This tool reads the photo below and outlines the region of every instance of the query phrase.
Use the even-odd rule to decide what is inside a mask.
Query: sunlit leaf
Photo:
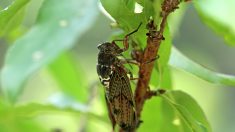
[[[2,100],[0,100],[0,131],[3,132],[16,132],[31,131],[40,132],[44,131],[44,128],[43,128],[38,124],[31,118],[24,118],[26,117],[28,113],[25,110],[25,112],[22,116],[19,110],[18,112],[13,106],[12,106]]]
[[[80,102],[76,102],[76,100],[75,100],[71,97],[70,96],[66,96],[66,95],[62,93],[58,93],[56,94],[55,94],[48,99],[49,104],[50,104],[57,109],[62,109],[60,110],[66,109],[70,109],[74,111],[82,112],[86,113],[84,112],[89,112],[89,110],[88,105],[85,104]]]
[[[53,113],[62,112],[66,112],[72,114],[76,114],[76,115],[80,114],[80,119],[82,123],[79,123],[80,130],[81,129],[92,129],[94,132],[94,129],[99,129],[97,130],[104,129],[107,131],[108,131],[112,130],[111,125],[111,123],[109,122],[107,113],[104,114],[104,107],[106,107],[107,106],[102,107],[100,106],[101,104],[104,100],[101,101],[99,98],[93,96],[91,97],[95,99],[89,99],[89,100],[86,104],[78,102],[69,96],[65,96],[64,94],[60,93],[54,95],[49,98],[49,104],[57,109],[54,110]],[[90,104],[92,101],[94,105],[90,105]],[[95,122],[97,123],[93,124],[95,120]],[[103,95],[103,90],[102,93]]]
[[[101,104],[97,103],[97,104],[94,108],[89,104],[92,102],[83,103],[85,102],[79,102],[75,100],[69,96],[68,96],[63,93],[57,93],[53,95],[48,99],[47,104],[37,104],[35,105],[40,105],[43,107],[42,110],[44,110],[44,108],[52,108],[52,111],[57,112],[67,112],[77,114],[81,114],[81,113],[86,116],[90,118],[94,118],[100,120],[104,122],[107,122],[106,118],[103,117],[101,113],[102,113],[103,109],[103,108],[99,106]],[[101,108],[99,109],[93,109],[95,108]],[[95,99],[93,100],[96,101]],[[92,97],[94,98],[96,97]],[[90,99],[89,101],[91,101]]]
[[[168,20],[169,29],[172,36],[170,37],[174,38],[179,32],[178,32],[181,26],[180,25],[182,21],[187,8],[188,3],[183,2],[179,5],[179,9],[175,10],[174,12],[169,15]]]
[[[19,94],[22,89],[22,85],[29,76],[34,73],[40,68],[48,63],[57,57],[62,53],[71,48],[75,43],[92,24],[94,21],[97,14],[97,6],[95,0],[82,1],[78,0],[62,0],[59,2],[56,0],[45,0],[39,12],[38,18],[36,23],[31,30],[15,42],[14,46],[10,47],[7,53],[1,79],[4,90],[4,93],[8,96],[11,101],[15,101]]]
[[[70,114],[74,116],[79,116],[83,115],[84,116],[90,120],[94,120],[95,119],[99,122],[107,125],[107,120],[103,119],[104,118],[99,115],[95,114],[90,111],[92,111],[86,104],[82,104],[77,102],[71,98],[69,97],[63,96],[63,94],[57,94],[53,96],[44,104],[36,103],[30,103],[22,105],[14,105],[14,106],[6,102],[3,101],[5,100],[0,100],[0,130],[4,132],[21,132],[27,131],[43,132],[47,128],[43,129],[36,118],[45,115],[61,115]],[[43,126],[45,125],[44,123]]]
[[[217,33],[224,37],[224,38],[228,43],[229,44],[233,46],[235,45],[235,27],[234,23],[235,19],[234,15],[231,15],[232,12],[235,12],[235,7],[234,9],[235,1],[233,0],[227,0],[226,2],[219,0],[197,0],[195,1],[194,2],[195,6],[200,16],[202,21],[215,31]]]
[[[161,96],[166,102],[163,103],[168,103],[175,112],[175,116],[171,116],[175,118],[171,121],[168,123],[172,123],[177,126],[180,127],[179,132],[184,131],[185,131],[185,127],[187,127],[186,131],[199,132],[210,132],[212,131],[210,126],[204,113],[200,107],[197,103],[192,97],[185,93],[181,91],[169,91]]]
[[[143,123],[141,123],[139,128],[138,129],[139,132],[145,132],[147,130],[151,132],[160,132],[160,127],[159,127],[161,123],[163,118],[162,113],[161,106],[162,100],[161,100],[158,98],[153,98],[150,100],[146,101],[146,102],[144,106],[143,110],[141,114],[141,121],[142,119]],[[151,128],[151,130],[148,129]]]
[[[166,128],[164,120],[169,118],[164,116],[165,113],[168,114],[165,109],[163,109],[161,108],[163,103],[162,101],[163,101],[162,99],[154,97],[153,96],[150,100],[146,100],[143,110],[141,114],[141,120],[143,120],[143,122],[140,126],[138,130],[138,131],[143,132],[144,132],[149,128],[151,128],[151,131],[158,132],[163,132],[162,129],[162,127]],[[171,75],[170,70],[168,67],[165,67],[164,72],[165,73],[161,74],[161,77],[157,77],[157,74],[156,77],[158,78],[155,78],[156,70],[154,69],[155,73],[154,71],[152,74],[150,85],[153,86],[151,85],[155,86],[154,83],[160,81],[160,85],[158,82],[158,87],[155,87],[151,88],[155,90],[160,87],[162,89],[172,89],[171,79]],[[167,128],[169,128],[168,126]],[[156,125],[157,124],[159,125]]]
[[[87,93],[89,92],[87,88],[88,87],[90,87],[86,84],[88,84],[85,73],[83,73],[81,67],[80,68],[77,64],[76,66],[75,59],[68,53],[64,53],[51,63],[48,68],[51,74],[53,75],[55,80],[56,80],[60,87],[66,94],[70,95],[76,99],[83,102],[87,100]]]
[[[170,32],[168,26],[166,26],[164,33],[165,40],[162,41],[160,47],[158,54],[159,55],[159,59],[157,59],[157,61],[159,64],[159,66],[158,64],[159,68],[164,68],[168,63],[170,56],[172,44]]]
[[[169,132],[167,131],[174,132],[188,132],[192,131],[190,129],[185,122],[180,120],[180,117],[174,109],[171,108],[173,107],[164,100],[163,101],[161,105],[161,109],[162,113],[161,112],[162,118],[160,125],[159,123],[159,127],[160,131],[158,132]]]
[[[172,51],[169,63],[172,66],[180,69],[190,73],[202,79],[212,83],[225,85],[230,86],[235,86],[235,76],[222,74],[221,73],[217,73],[206,68],[196,63],[185,56],[179,52],[176,48],[172,48]]]
[[[8,30],[10,30],[14,28],[22,21],[24,9],[23,7],[31,0],[15,0],[10,6],[0,11],[0,36],[5,32]]]
[[[155,60],[155,66],[152,73],[151,77],[150,84],[156,87],[167,88],[166,86],[171,86],[163,83],[162,81],[165,80],[163,76],[167,74],[164,73],[166,72],[165,69],[167,67],[170,56],[172,43],[171,40],[169,29],[167,26],[166,29],[164,33],[164,37],[167,38],[166,40],[162,41],[158,54],[158,57],[160,57]]]
[[[138,31],[139,32],[137,32],[131,36],[134,40],[134,41],[138,42],[139,46],[142,46],[146,45],[146,39],[143,38],[143,37],[147,31],[146,32],[145,26],[148,21],[149,18],[145,19],[143,11],[142,13],[135,13],[133,8],[131,7],[135,6],[135,4],[134,0],[132,0],[128,1],[128,3],[124,0],[112,0],[114,1],[106,0],[101,0],[102,5],[107,12],[112,16],[119,25],[121,27],[128,33],[136,29],[141,22],[142,24],[142,25]],[[133,5],[130,5],[131,4]],[[135,37],[132,37],[133,36]]]
[[[88,132],[100,131],[101,132],[101,131],[104,132],[108,132],[112,131],[112,127],[110,123],[104,122],[100,120],[92,119],[94,120],[89,120],[89,123],[88,121],[85,127],[85,129],[86,127]]]

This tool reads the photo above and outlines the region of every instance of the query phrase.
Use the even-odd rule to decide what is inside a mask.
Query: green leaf
[[[169,29],[167,26],[164,33],[164,37],[167,39],[163,41],[162,40],[161,45],[158,54],[159,55],[159,59],[156,60],[154,69],[153,70],[151,77],[150,84],[154,86],[155,88],[159,87],[164,88],[169,88],[164,86],[170,86],[170,84],[165,84],[161,81],[168,79],[163,79],[166,77],[162,77],[166,75],[165,72],[168,72],[164,70],[167,68],[171,50],[172,44],[171,38],[170,34]]]
[[[168,19],[168,23],[170,31],[172,38],[174,38],[179,32],[180,26],[187,8],[188,7],[188,3],[184,2],[181,2],[179,6],[179,9],[175,10],[174,12],[169,15]]]
[[[160,82],[160,88],[167,89],[172,89],[172,82],[171,71],[169,67],[170,66],[166,66],[165,68],[164,66],[164,72],[165,73],[161,74],[160,80],[161,84]]]
[[[41,111],[42,110],[47,110],[48,109],[55,113],[56,112],[66,112],[74,114],[81,114],[82,112],[83,116],[85,116],[90,118],[94,118],[102,121],[103,122],[107,122],[107,119],[103,117],[103,107],[101,107],[100,99],[98,102],[97,100],[96,96],[95,96],[92,94],[86,103],[80,102],[79,102],[70,96],[68,96],[63,93],[57,93],[53,95],[48,99],[47,104],[41,104],[33,103],[31,104],[41,105],[42,107]],[[37,108],[40,108],[40,105],[39,107],[35,106],[36,107],[29,107],[33,109]],[[93,104],[93,100],[95,105],[91,105],[91,101]],[[96,100],[97,102],[95,102]],[[39,113],[38,111],[37,113]],[[44,108],[45,106],[45,109]]]
[[[26,117],[28,113],[26,112],[21,115],[21,113],[18,109],[17,110],[12,106],[2,100],[0,100],[0,131],[3,132],[16,132],[31,131],[40,132],[45,131],[44,129],[31,118],[24,118]]]
[[[23,7],[31,0],[15,0],[10,6],[0,11],[0,36],[6,32],[8,30],[14,29],[17,25],[19,25],[23,18],[24,9]]]
[[[124,26],[129,28],[134,29],[140,24],[141,20],[141,18],[143,17],[142,13],[136,14],[138,13],[134,13],[134,8],[133,8],[135,5],[135,1],[133,0],[129,0],[128,2],[124,0],[115,0],[111,1],[107,0],[101,0],[102,5],[105,9],[117,22],[117,23],[121,25],[121,27],[125,27]],[[143,22],[145,20],[143,19],[142,19]]]
[[[135,6],[135,2],[134,0],[130,0],[127,2],[124,0],[111,0],[113,1],[107,0],[100,0],[105,10],[112,16],[122,29],[124,29],[126,34],[129,33],[137,28],[140,23],[142,22],[142,25],[139,30],[135,34],[131,35],[132,39],[140,46],[144,47],[145,44],[146,46],[146,37],[144,37],[147,31],[145,28],[145,26],[147,23],[149,18],[146,19],[145,16],[146,15],[145,12],[139,13],[135,13],[133,7]]]
[[[166,118],[164,114],[162,113],[164,113],[168,116],[169,113],[166,113],[166,110],[161,108],[163,104],[163,100],[160,98],[154,98],[154,97],[149,100],[146,101],[142,112],[141,115],[141,120],[143,120],[143,122],[140,126],[138,130],[138,131],[143,132],[144,132],[150,128],[151,128],[151,131],[158,132],[169,132],[167,131],[163,131],[162,128],[169,128],[169,126],[165,126],[166,123],[164,122]],[[157,74],[156,78],[152,75],[156,74],[156,68],[155,68],[153,73],[152,73],[150,85],[152,85],[156,87],[153,88],[155,91],[158,87],[166,89],[172,89],[171,79],[171,75],[169,67],[165,67],[164,69],[164,73],[163,73],[160,78]],[[158,84],[157,86],[153,85],[156,81]],[[160,86],[159,84],[159,81],[160,82]],[[171,130],[170,132],[172,132]],[[159,125],[156,125],[157,124]]]
[[[152,2],[154,1],[139,0],[134,0],[144,8],[142,10],[146,20],[148,21],[148,19],[152,16],[157,16],[155,14],[156,10],[154,9],[154,5],[159,5]],[[160,7],[158,11],[160,14]],[[158,17],[160,17],[159,15]]]
[[[89,113],[89,109],[87,104],[82,103],[75,100],[69,96],[66,95],[62,93],[57,93],[53,95],[49,98],[49,100],[48,101],[51,106],[48,108],[52,107],[54,109],[52,110],[59,111],[64,110],[69,112],[72,113],[78,113],[76,112],[81,113],[81,112],[84,113]]]
[[[161,109],[159,109],[163,112],[161,114],[163,117],[160,124],[159,123],[159,127],[160,131],[159,132],[188,132],[192,131],[190,129],[185,122],[180,120],[180,117],[174,109],[171,108],[173,107],[164,100],[163,101],[161,105]]]
[[[44,120],[45,119],[50,121],[50,117],[44,118],[43,117],[47,116],[48,115],[58,115],[62,117],[65,115],[71,115],[71,116],[76,118],[82,116],[87,118],[90,120],[94,120],[94,119],[100,123],[108,125],[107,124],[107,120],[104,119],[101,115],[101,113],[94,114],[93,109],[91,109],[88,105],[80,103],[67,96],[64,96],[64,94],[54,94],[45,104],[35,103],[30,103],[22,105],[12,105],[6,102],[1,98],[0,103],[0,131],[7,132],[29,132],[33,131],[40,132],[45,132],[47,128],[41,128],[42,125],[45,126],[49,125],[44,123],[48,123],[50,124],[51,123],[47,121],[43,121],[40,125],[40,118],[41,116]],[[57,125],[62,123],[58,123],[54,122],[57,124]]]
[[[40,68],[44,66],[57,57],[62,53],[71,48],[75,43],[84,33],[91,25],[94,21],[98,13],[97,8],[96,1],[94,0],[83,1],[79,0],[62,0],[59,2],[56,0],[45,0],[39,12],[38,18],[36,23],[30,31],[22,37],[16,41],[12,47],[7,51],[7,55],[5,60],[5,64],[2,73],[1,79],[5,94],[8,96],[11,101],[15,101],[19,95],[19,94],[22,89],[22,85],[28,77],[34,73]]]
[[[212,83],[225,85],[230,86],[235,86],[235,76],[218,73],[215,72],[207,69],[204,67],[194,62],[179,52],[176,48],[172,48],[172,51],[169,63],[172,66],[180,69],[190,73],[202,79]]]
[[[158,54],[159,54],[159,59],[156,61],[161,65],[157,65],[160,67],[158,68],[164,68],[168,63],[170,56],[172,44],[170,32],[168,26],[166,26],[164,33],[165,40],[162,41],[160,47]]]
[[[235,1],[233,0],[222,1],[220,0],[195,0],[194,3],[197,11],[201,18],[201,20],[213,30],[217,33],[224,37],[224,38],[231,46],[235,46],[235,24],[234,26],[235,17],[232,17],[234,16],[230,14],[233,12],[235,12],[235,7],[234,9]]]
[[[142,112],[141,115],[141,121],[142,119],[143,123],[141,123],[139,128],[138,129],[139,132],[146,132],[147,129],[150,132],[160,132],[160,129],[159,124],[161,124],[162,119],[163,119],[161,107],[162,100],[159,100],[159,98],[153,98],[150,100],[146,101]],[[151,130],[149,129],[150,127],[151,129]]]
[[[177,126],[180,127],[179,132],[185,130],[195,132],[210,132],[212,131],[210,126],[203,111],[202,110],[195,100],[190,96],[187,94],[181,91],[170,91],[160,96],[167,102],[163,102],[166,103],[168,103],[175,112],[176,113],[175,116],[170,116],[175,118],[174,119],[168,123],[172,123]],[[165,126],[166,127],[169,125]]]
[[[62,90],[67,94],[70,95],[76,99],[83,102],[87,100],[87,95],[88,91],[87,87],[88,82],[87,82],[85,73],[83,73],[81,67],[75,63],[75,58],[74,60],[73,56],[68,53],[64,53],[51,63],[48,68],[53,77],[57,82]]]

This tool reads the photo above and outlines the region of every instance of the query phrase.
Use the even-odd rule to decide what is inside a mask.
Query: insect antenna
[[[142,21],[137,28],[133,31],[127,34],[126,37],[127,37],[138,31],[141,25],[142,25]]]

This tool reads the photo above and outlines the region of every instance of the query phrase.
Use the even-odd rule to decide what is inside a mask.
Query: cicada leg
[[[116,44],[115,42],[120,41],[124,42],[123,43],[124,48],[120,49],[119,53],[121,53],[127,50],[128,50],[129,46],[128,40],[130,35],[131,35],[138,31],[140,27],[142,24],[141,22],[138,27],[136,27],[138,28],[133,31],[125,35],[124,39],[117,39],[112,41],[112,45],[113,44],[117,45]]]

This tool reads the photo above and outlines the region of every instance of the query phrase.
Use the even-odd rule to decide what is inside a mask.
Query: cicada
[[[140,24],[138,28],[134,31],[126,35],[124,39],[122,40],[124,45],[124,48],[120,48],[115,42],[116,41],[121,41],[119,40],[115,40],[110,43],[111,42],[106,42],[99,45],[98,46],[99,51],[98,56],[97,72],[100,80],[103,85],[104,85],[105,89],[105,94],[106,102],[109,112],[109,117],[112,123],[114,129],[116,124],[118,124],[123,130],[128,131],[132,131],[135,127],[137,123],[135,107],[133,95],[131,88],[130,81],[129,77],[127,75],[127,71],[123,64],[124,61],[122,61],[117,57],[121,55],[121,53],[122,53],[128,49],[128,37],[135,32],[137,32],[141,24]]]

